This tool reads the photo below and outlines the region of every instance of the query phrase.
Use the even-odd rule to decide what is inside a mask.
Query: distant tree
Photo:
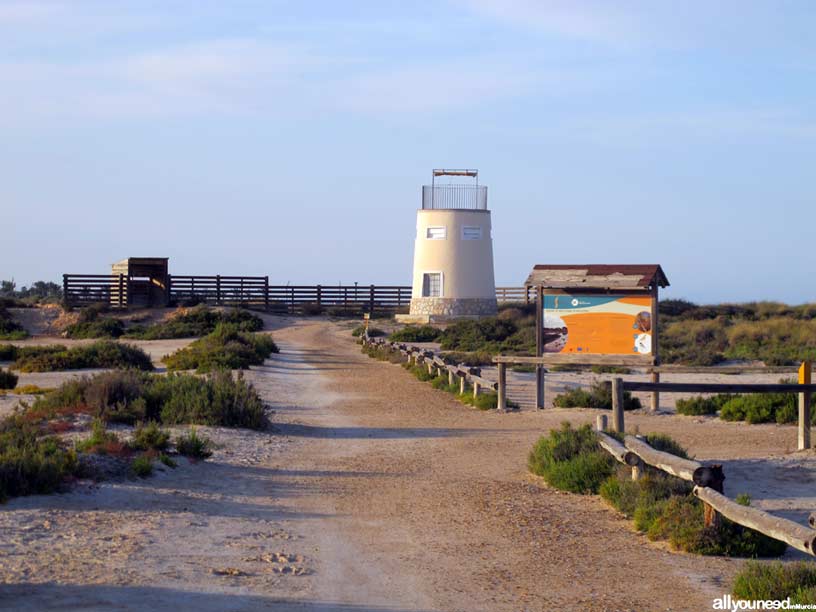
[[[0,295],[12,297],[14,296],[16,287],[16,283],[12,280],[2,280],[0,283]]]
[[[27,298],[32,298],[37,300],[52,299],[61,299],[62,295],[62,287],[56,283],[48,281],[36,281],[29,287],[24,286],[18,290],[15,280],[0,280],[0,296],[22,299]]]

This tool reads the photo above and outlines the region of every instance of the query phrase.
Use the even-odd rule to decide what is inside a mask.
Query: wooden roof
[[[669,286],[669,281],[659,264],[637,265],[583,264],[579,265],[563,264],[557,265],[537,264],[533,269],[525,282],[526,286],[539,286],[562,289],[596,289],[641,290],[655,286],[664,287]]]

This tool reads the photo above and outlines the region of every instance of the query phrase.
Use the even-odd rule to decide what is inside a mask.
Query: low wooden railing
[[[499,382],[493,381],[481,376],[481,369],[477,367],[471,367],[464,364],[449,364],[440,356],[436,354],[431,350],[402,343],[391,342],[383,338],[371,338],[365,331],[362,339],[363,343],[378,346],[399,352],[406,357],[406,363],[423,364],[427,366],[429,374],[437,376],[442,372],[447,372],[449,385],[454,385],[458,379],[460,393],[464,394],[468,383],[472,386],[474,397],[478,396],[483,389],[498,391],[500,387]],[[503,409],[506,410],[506,401]]]
[[[704,520],[707,527],[719,528],[719,514],[734,522],[781,541],[807,554],[816,556],[816,531],[793,521],[772,515],[759,509],[739,504],[725,496],[723,492],[724,473],[720,464],[706,464],[686,459],[653,448],[642,439],[627,434],[622,445],[617,439],[606,434],[606,415],[599,415],[596,426],[600,446],[618,461],[632,467],[632,479],[637,481],[642,475],[644,465],[648,465],[681,479],[694,483],[693,494],[704,503]]]

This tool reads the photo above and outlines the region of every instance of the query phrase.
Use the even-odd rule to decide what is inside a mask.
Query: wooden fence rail
[[[164,290],[167,304],[190,302],[201,302],[214,305],[241,306],[263,309],[284,314],[314,313],[328,308],[358,312],[393,311],[409,308],[413,287],[401,285],[269,285],[269,276],[189,275],[168,275]],[[62,279],[66,305],[79,306],[103,302],[115,307],[127,307],[129,298],[140,285],[130,285],[127,275],[99,275],[65,274]],[[529,303],[531,292],[523,287],[497,287],[496,294],[498,303]]]
[[[637,480],[642,474],[643,464],[649,465],[674,476],[695,483],[693,494],[703,502],[705,508],[704,519],[706,526],[718,528],[720,514],[734,522],[781,541],[805,553],[816,556],[816,531],[793,521],[772,515],[759,509],[741,505],[723,495],[724,475],[720,464],[703,464],[655,449],[642,439],[629,435],[625,436],[623,444],[603,431],[603,421],[599,421],[597,433],[600,445],[618,461],[632,467],[632,479]]]
[[[371,338],[365,331],[363,338],[364,343],[382,347],[392,350],[398,351],[405,356],[408,363],[425,364],[430,374],[439,375],[443,372],[447,372],[449,384],[453,385],[458,380],[461,394],[465,393],[467,383],[472,387],[474,397],[478,396],[485,388],[498,392],[500,388],[499,382],[488,379],[481,376],[481,368],[471,367],[464,364],[449,364],[442,357],[427,349],[406,344],[388,341],[382,338]],[[503,409],[506,410],[506,401]]]
[[[627,381],[617,377],[612,380],[612,414],[613,430],[620,432],[624,432],[624,391],[633,391],[682,392],[699,393],[794,393],[798,394],[798,450],[804,450],[811,447],[811,396],[816,390],[816,384],[811,384],[812,362],[804,361],[799,367],[799,384],[786,383],[772,384],[728,383],[724,384],[712,383],[654,383]]]

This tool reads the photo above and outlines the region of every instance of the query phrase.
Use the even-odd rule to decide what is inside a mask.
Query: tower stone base
[[[497,314],[497,302],[495,298],[457,298],[424,297],[420,298],[412,298],[410,304],[410,314],[399,316],[400,320],[406,322],[421,322],[442,321],[446,319],[465,318],[476,318],[486,316],[492,316]]]

